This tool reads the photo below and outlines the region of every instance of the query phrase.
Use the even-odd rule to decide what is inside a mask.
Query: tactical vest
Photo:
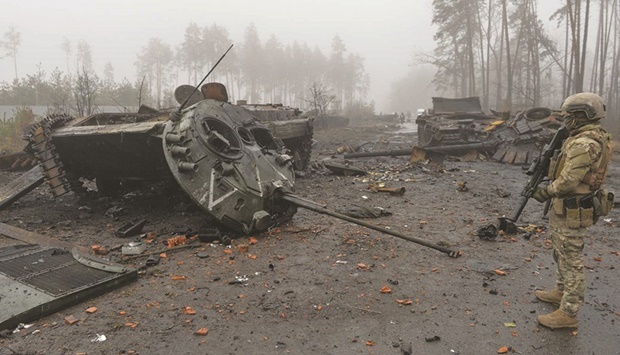
[[[584,195],[597,190],[601,187],[605,179],[608,165],[612,157],[613,143],[611,139],[611,135],[598,126],[596,129],[585,130],[571,137],[567,138],[563,145],[563,149],[574,141],[580,138],[588,138],[597,142],[602,146],[601,153],[595,162],[591,164],[589,169],[573,193],[576,195]],[[563,150],[558,156],[553,158],[551,162],[548,177],[553,180],[558,178],[564,167],[566,160],[566,154]]]

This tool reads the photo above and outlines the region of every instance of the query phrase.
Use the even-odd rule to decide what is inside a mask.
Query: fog
[[[327,0],[302,1],[294,0],[225,1],[99,0],[80,1],[74,0],[32,0],[3,2],[0,14],[0,32],[4,33],[13,25],[21,35],[21,45],[17,56],[19,77],[36,72],[38,64],[48,73],[55,68],[66,71],[66,60],[60,46],[65,37],[74,47],[80,39],[88,42],[92,48],[93,68],[100,74],[108,61],[114,68],[116,81],[125,77],[132,81],[136,79],[135,57],[151,37],[158,37],[175,47],[182,42],[185,29],[192,21],[201,26],[217,23],[228,30],[233,41],[241,43],[245,29],[252,22],[256,25],[261,41],[266,41],[273,33],[284,45],[296,41],[320,48],[323,53],[329,54],[333,37],[339,35],[350,52],[358,53],[365,58],[365,67],[370,76],[370,90],[367,100],[375,100],[377,111],[388,110],[390,85],[406,74],[412,61],[412,55],[418,51],[432,51],[433,39],[431,0],[389,0],[385,1]],[[0,80],[11,81],[14,76],[12,58],[2,58],[0,62]]]

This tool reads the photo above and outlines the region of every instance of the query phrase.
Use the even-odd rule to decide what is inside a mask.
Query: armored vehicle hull
[[[433,97],[433,109],[427,113],[420,115],[416,118],[416,122],[418,131],[418,144],[422,147],[433,147],[453,145],[475,144],[489,140],[491,136],[485,129],[499,117],[487,115],[482,111],[479,98],[475,97],[452,99],[440,97]]]
[[[281,142],[272,135],[271,131],[245,109],[216,99],[204,98],[186,109],[169,114],[150,109],[142,109],[140,113],[122,114],[98,114],[76,120],[65,116],[50,117],[30,128],[30,147],[38,157],[53,193],[58,196],[81,186],[81,179],[94,179],[101,194],[112,194],[120,188],[138,182],[175,181],[202,210],[229,228],[244,233],[263,230],[274,224],[290,218],[297,211],[294,206],[285,202],[273,203],[276,191],[289,193],[293,192],[294,176],[293,159]]]

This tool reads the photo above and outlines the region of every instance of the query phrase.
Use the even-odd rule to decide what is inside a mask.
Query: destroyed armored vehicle
[[[500,113],[495,112],[491,115],[485,114],[482,110],[478,97],[459,98],[455,99],[437,97],[433,97],[433,108],[418,116],[416,120],[418,131],[418,147],[456,155],[474,150],[491,156],[493,160],[504,163],[520,165],[529,164],[539,153],[544,144],[548,142],[555,133],[560,124],[556,117],[557,112],[547,108],[535,108],[519,112],[511,118],[508,112]]]
[[[303,114],[299,109],[285,106],[281,104],[249,104],[244,100],[238,100],[237,105],[247,110],[262,123],[271,130],[274,136],[282,140],[285,146],[291,151],[293,158],[293,165],[297,171],[306,171],[311,157],[313,131],[314,119]]]
[[[433,243],[370,224],[342,214],[326,210],[325,206],[294,195],[294,174],[293,159],[281,141],[247,109],[229,103],[225,87],[218,83],[207,83],[200,88],[201,98],[193,98],[194,92],[180,91],[177,100],[184,103],[177,110],[167,113],[144,108],[137,114],[98,114],[76,120],[66,116],[49,117],[31,127],[29,135],[29,149],[35,153],[46,180],[54,195],[61,195],[80,185],[81,179],[94,179],[99,190],[113,190],[137,181],[156,183],[163,181],[175,182],[209,218],[233,231],[245,234],[263,231],[292,217],[299,207],[329,215],[441,251],[452,257],[459,257],[461,253]],[[32,181],[22,192],[36,185]]]
[[[485,114],[482,110],[479,97],[455,98],[432,97],[433,108],[422,114],[417,116],[416,120],[418,135],[418,146],[423,147],[456,146],[471,145],[471,149],[484,150],[493,149],[495,142],[490,140],[491,136],[486,129],[490,124],[499,119],[495,116]]]
[[[200,208],[231,229],[245,233],[255,230],[263,230],[274,222],[289,218],[296,212],[295,207],[285,203],[274,204],[272,200],[276,189],[293,192],[294,174],[293,159],[280,140],[274,137],[271,131],[246,109],[228,103],[225,87],[217,82],[203,85],[203,97],[188,107],[171,113],[143,108],[137,113],[101,113],[78,119],[62,116],[50,117],[30,128],[30,146],[41,162],[49,185],[55,195],[61,195],[73,188],[80,188],[82,179],[94,180],[101,194],[111,194],[122,187],[141,182],[151,183],[174,180]]]
[[[495,161],[508,164],[523,165],[530,164],[534,159],[538,157],[545,144],[549,143],[562,123],[558,119],[559,111],[554,111],[548,108],[541,107],[519,112],[514,116],[503,123],[489,128],[489,130],[499,142],[492,157]]]

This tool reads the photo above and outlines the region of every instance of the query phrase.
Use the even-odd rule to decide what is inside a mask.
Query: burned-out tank
[[[293,158],[293,165],[297,171],[305,171],[308,167],[311,157],[314,119],[303,114],[301,110],[279,104],[249,104],[244,100],[238,100],[237,105],[247,110],[263,124],[272,131],[273,135],[282,140],[285,146],[291,151]]]
[[[418,142],[420,147],[432,150],[436,150],[453,154],[466,153],[472,150],[485,153],[494,160],[503,163],[521,165],[528,164],[537,157],[543,145],[550,140],[557,130],[560,124],[556,117],[557,112],[547,108],[534,108],[519,112],[511,117],[509,112],[495,112],[491,115],[485,114],[482,110],[479,97],[458,98],[454,99],[438,97],[433,97],[433,109],[418,116],[416,120],[418,131]]]
[[[559,111],[555,111],[548,108],[540,107],[519,112],[500,125],[498,125],[489,130],[500,143],[497,145],[492,157],[495,161],[508,164],[523,165],[530,164],[534,159],[538,157],[545,144],[549,143],[561,125],[558,116]]]
[[[500,119],[496,116],[485,114],[482,110],[479,97],[457,98],[432,97],[433,108],[416,118],[418,137],[418,145],[422,147],[433,147],[459,145],[465,145],[469,144],[473,146],[479,144],[485,147],[484,143],[488,143],[491,136],[486,129],[490,124]],[[492,144],[487,144],[487,149],[492,148]]]
[[[143,108],[137,113],[102,113],[79,119],[62,116],[50,117],[31,128],[31,147],[36,153],[43,166],[47,180],[55,195],[60,195],[80,185],[80,178],[94,180],[100,193],[107,194],[136,182],[147,182],[175,181],[200,208],[230,229],[245,233],[255,230],[263,230],[274,223],[291,217],[297,209],[292,205],[285,203],[273,204],[274,191],[293,192],[294,176],[293,158],[279,140],[273,136],[271,131],[245,109],[227,102],[227,97],[224,86],[215,82],[203,86],[203,99],[182,110],[170,113]]]
[[[329,215],[441,251],[452,257],[458,257],[462,253],[424,240],[370,224],[342,214],[326,210],[324,206],[294,195],[294,173],[293,159],[288,150],[249,110],[229,103],[225,87],[218,83],[208,83],[201,87],[202,98],[194,98],[195,89],[190,92],[179,90],[179,97],[186,97],[179,109],[166,113],[144,108],[136,114],[99,114],[76,120],[66,116],[54,116],[32,126],[29,135],[29,147],[36,155],[53,194],[62,195],[78,184],[81,178],[94,179],[99,190],[106,191],[137,181],[156,182],[165,181],[176,182],[187,195],[213,220],[231,230],[245,234],[264,230],[292,217],[299,207]],[[190,101],[194,103],[184,107]]]

